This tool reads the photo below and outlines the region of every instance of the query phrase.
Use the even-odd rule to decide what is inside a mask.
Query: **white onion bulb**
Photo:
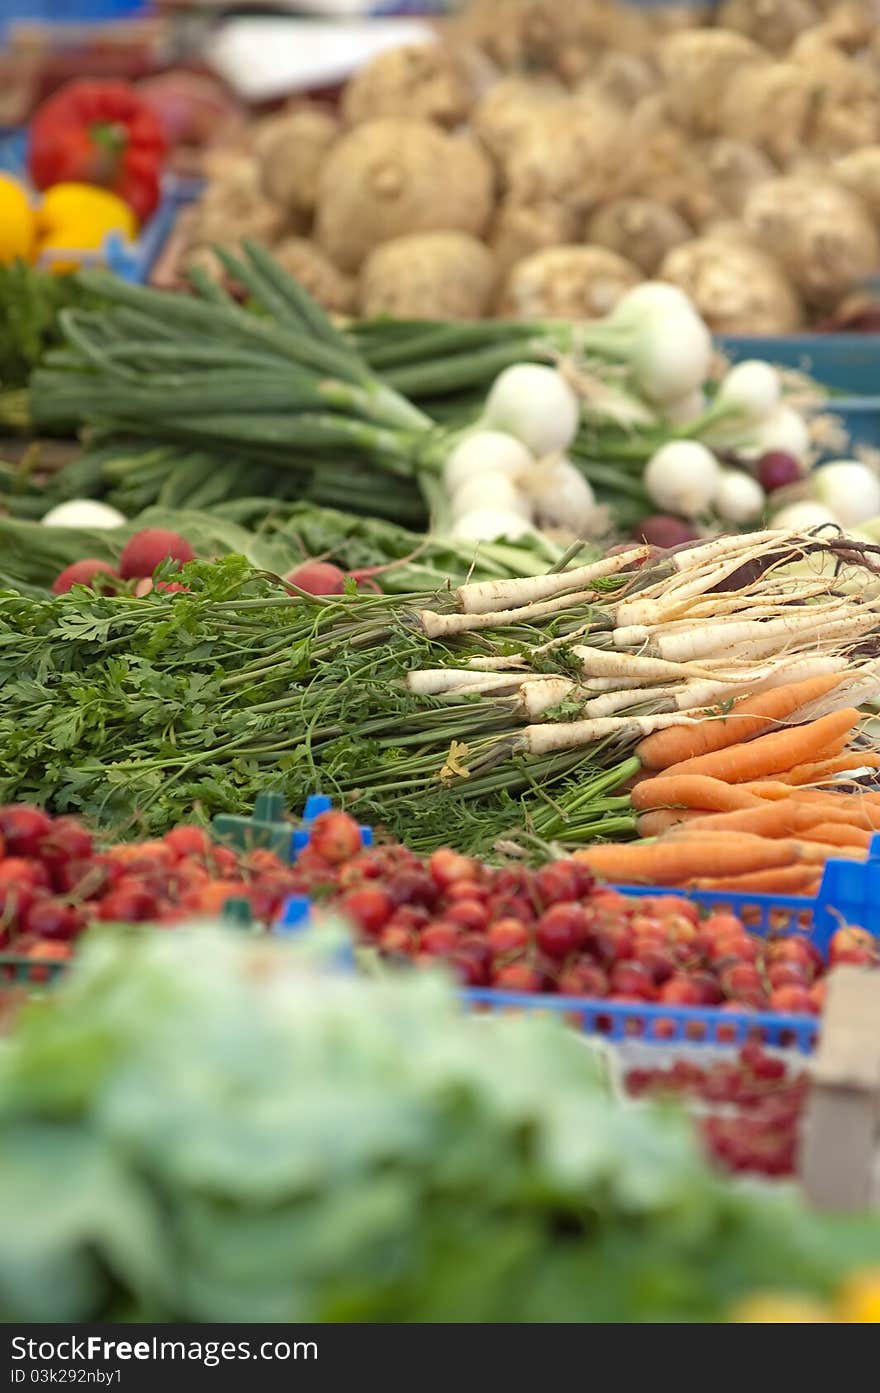
[[[751,439],[753,453],[759,455],[773,451],[780,451],[791,455],[801,463],[805,462],[809,454],[810,442],[808,427],[803,417],[791,407],[782,404],[776,407],[771,414],[760,423]]]
[[[811,475],[811,492],[816,500],[830,510],[843,526],[853,526],[880,515],[880,480],[874,471],[856,460],[836,460],[823,465]]]
[[[750,475],[741,470],[725,468],[722,472],[714,500],[714,505],[719,516],[722,520],[737,524],[746,524],[760,517],[766,504],[766,495],[760,484]]]
[[[101,502],[89,499],[74,499],[62,503],[49,510],[42,518],[43,525],[78,529],[109,529],[125,525],[127,518],[117,510]]]
[[[774,528],[798,531],[829,524],[837,524],[838,520],[826,507],[810,500],[802,500],[787,505],[772,517],[769,525]]]
[[[499,473],[480,473],[464,481],[452,494],[451,505],[452,516],[455,521],[478,509],[489,509],[506,511],[531,519],[531,509],[527,498],[506,475]]]
[[[562,459],[554,463],[538,467],[532,476],[529,487],[539,524],[553,528],[566,528],[577,535],[589,530],[596,516],[596,499],[590,484],[570,461]]]
[[[778,370],[764,360],[746,360],[733,367],[722,380],[718,392],[718,402],[735,410],[748,421],[761,422],[772,415],[780,403],[782,384]]]
[[[471,477],[481,473],[504,473],[515,479],[530,470],[534,463],[534,458],[528,449],[516,438],[503,432],[491,430],[476,430],[459,443],[448,458],[444,466],[443,477],[447,490],[452,493]]]
[[[534,364],[519,364],[507,368],[496,380],[489,393],[483,415],[484,423],[493,430],[511,434],[539,458],[568,449],[575,437],[580,422],[580,402],[575,392],[560,372],[553,368]]]
[[[534,531],[533,527],[518,513],[489,508],[478,508],[464,515],[452,526],[452,536],[462,540],[476,542],[490,542],[503,538],[514,541]]]
[[[646,465],[643,480],[651,500],[660,510],[688,518],[696,518],[706,513],[713,503],[720,480],[721,471],[716,458],[708,448],[696,441],[677,440],[668,443],[655,452]]]

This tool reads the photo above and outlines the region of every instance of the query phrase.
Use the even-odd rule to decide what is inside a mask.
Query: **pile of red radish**
[[[67,593],[77,584],[100,588],[103,593],[115,593],[118,588],[114,581],[136,581],[134,594],[147,594],[153,587],[152,577],[157,567],[168,561],[181,565],[195,559],[195,553],[189,542],[178,533],[165,529],[151,528],[142,530],[132,536],[123,548],[117,569],[102,560],[91,558],[80,560],[65,568],[55,579],[51,588],[55,595]],[[185,587],[176,582],[159,581],[156,588],[167,592],[184,591]]]
[[[716,1061],[704,1066],[687,1059],[676,1060],[670,1067],[630,1068],[623,1083],[632,1097],[674,1096],[697,1106],[700,1135],[710,1158],[725,1170],[775,1176],[794,1174],[800,1127],[809,1086],[807,1071],[791,1067],[783,1058],[769,1054],[754,1042],[743,1047],[734,1059]]]
[[[247,898],[255,919],[268,926],[275,920],[285,899],[302,888],[302,877],[270,851],[258,849],[240,853],[213,841],[204,829],[190,825],[178,826],[160,840],[112,845],[99,850],[90,831],[74,816],[53,817],[30,805],[0,806],[0,953],[43,959],[69,958],[77,938],[93,922],[174,924],[190,918],[220,913],[228,898]]]
[[[880,943],[859,927],[841,927],[832,937],[828,964],[807,937],[797,932],[764,939],[731,912],[705,915],[695,902],[682,895],[629,898],[594,883],[590,872],[573,860],[560,860],[534,871],[518,864],[493,869],[448,849],[437,850],[426,863],[402,845],[388,844],[361,850],[356,822],[338,811],[317,819],[312,843],[296,863],[303,889],[319,893],[321,905],[340,911],[380,954],[427,968],[442,959],[464,985],[527,993],[549,993],[628,1004],[710,1007],[739,1012],[769,1011],[787,1014],[819,1014],[823,1006],[828,968],[842,962],[872,966],[880,964]],[[328,856],[318,835],[325,817],[337,828],[333,854]],[[660,1037],[676,1033],[675,1020],[662,1018],[654,1026]],[[701,1038],[705,1027],[694,1021],[690,1038]],[[734,1031],[723,1026],[718,1038],[734,1038]]]
[[[55,595],[68,593],[75,585],[84,585],[106,594],[116,593],[127,587],[122,583],[134,581],[133,593],[141,597],[155,590],[167,593],[187,592],[187,586],[175,581],[153,581],[154,572],[162,564],[172,562],[177,567],[195,559],[195,552],[188,540],[174,531],[158,528],[147,528],[133,535],[125,545],[117,568],[102,559],[88,558],[75,562],[63,569],[50,587]],[[305,561],[284,578],[299,590],[315,595],[343,594],[348,581],[377,592],[379,588],[370,577],[387,568],[380,566],[346,572],[327,560],[318,558]]]

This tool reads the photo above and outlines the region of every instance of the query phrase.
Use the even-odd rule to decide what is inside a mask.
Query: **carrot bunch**
[[[828,856],[865,860],[874,832],[880,832],[880,792],[849,791],[827,786],[836,773],[856,767],[880,767],[880,757],[847,747],[860,718],[857,708],[847,707],[799,724],[784,725],[830,694],[842,679],[836,673],[794,683],[736,702],[729,713],[698,724],[661,730],[644,739],[636,752],[651,775],[637,782],[631,793],[641,835],[654,840],[631,845],[599,846],[576,853],[596,874],[613,881],[727,890],[814,895]]]

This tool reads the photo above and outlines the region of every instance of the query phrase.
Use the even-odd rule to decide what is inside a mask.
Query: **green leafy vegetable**
[[[465,1017],[446,986],[430,977],[365,979],[333,975],[300,949],[206,930],[92,937],[78,966],[49,1003],[24,1012],[0,1059],[0,1173],[5,1215],[0,1237],[0,1318],[9,1321],[613,1321],[718,1320],[732,1301],[756,1286],[823,1292],[832,1288],[844,1270],[880,1257],[880,1233],[874,1219],[851,1225],[818,1219],[787,1193],[771,1198],[733,1189],[706,1169],[685,1119],[667,1111],[615,1102],[599,1058],[577,1038],[547,1021]]]
[[[72,277],[54,275],[32,268],[19,260],[6,265],[0,265],[0,388],[4,391],[27,386],[32,370],[41,362],[47,350],[63,342],[59,319],[61,311],[69,307],[95,304],[95,297],[82,289]]]

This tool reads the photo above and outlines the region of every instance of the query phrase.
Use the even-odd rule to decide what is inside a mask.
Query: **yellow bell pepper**
[[[844,1323],[880,1323],[880,1269],[855,1272],[844,1285],[838,1296],[836,1306],[836,1319]]]
[[[137,236],[137,219],[128,204],[111,192],[86,184],[63,183],[54,186],[45,193],[37,215],[37,256],[50,269],[59,273],[76,270],[81,259],[64,253],[91,253],[100,250],[107,235],[116,231],[129,241]]]
[[[17,181],[8,175],[0,174],[0,263],[4,264],[19,259],[30,262],[34,252],[36,219],[25,190]]]
[[[737,1302],[727,1318],[734,1323],[832,1323],[834,1319],[827,1307],[810,1297],[795,1293],[773,1292],[757,1292]]]

